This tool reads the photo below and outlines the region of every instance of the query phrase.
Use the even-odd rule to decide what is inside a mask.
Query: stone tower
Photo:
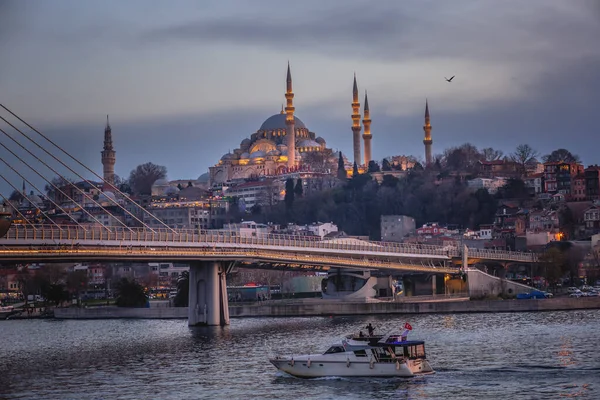
[[[116,153],[113,147],[111,129],[109,122],[108,116],[107,114],[107,119],[104,136],[104,147],[101,153],[101,159],[103,166],[103,180],[111,184],[115,183],[114,182],[114,167],[116,160]]]
[[[423,142],[425,146],[425,158],[426,166],[430,166],[433,162],[432,155],[432,144],[433,142],[431,137],[431,133],[432,127],[430,123],[430,118],[428,105],[428,101],[426,99],[425,116],[425,125],[423,126],[424,134],[425,134]]]
[[[296,142],[295,137],[295,124],[293,100],[294,96],[292,89],[292,80],[289,62],[288,63],[286,84],[287,83],[285,96],[286,100],[285,114],[286,112],[286,122],[285,120],[286,128],[288,161],[287,165],[288,169],[292,169],[296,164],[295,155],[296,150],[295,146]]]
[[[358,91],[356,79],[356,75],[354,75],[353,90],[353,100],[352,105],[353,113],[351,117],[353,122],[352,126],[353,138],[353,144],[354,162],[357,166],[361,165],[361,150],[360,135],[361,131],[360,118],[360,104],[358,98]]]
[[[369,163],[372,159],[371,152],[371,142],[372,136],[370,130],[371,123],[369,107],[368,102],[368,98],[365,90],[364,115],[363,121],[364,131],[363,135],[364,145],[364,163],[366,168],[368,168]]]

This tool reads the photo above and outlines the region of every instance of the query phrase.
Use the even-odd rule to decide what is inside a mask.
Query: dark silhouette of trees
[[[356,161],[353,164],[353,177],[355,177],[359,175],[359,172],[358,167]]]
[[[174,299],[174,307],[187,307],[189,303],[189,272],[184,270],[178,279],[177,284],[177,291],[176,295]]]
[[[380,172],[380,168],[378,163],[376,161],[372,160],[370,160],[368,166],[368,171],[369,173],[376,172]]]
[[[143,307],[147,305],[148,297],[143,286],[134,281],[127,278],[123,278],[116,283],[116,291],[117,295],[116,300],[116,305],[120,307]]]
[[[193,185],[191,181],[188,181],[187,187],[190,188],[188,187],[193,187]]]
[[[286,181],[285,186],[285,192],[284,201],[287,212],[291,211],[294,203],[295,198],[294,193],[294,182],[292,178],[288,178]]]
[[[503,151],[494,149],[490,147],[491,148],[485,148],[481,150],[481,152],[484,161],[494,161],[502,159],[504,155]]]
[[[338,179],[344,180],[347,179],[347,173],[345,169],[345,166],[343,158],[341,151],[339,153],[338,165],[337,174]]]
[[[382,165],[381,170],[384,171],[391,171],[392,169],[391,165],[388,159],[386,158],[384,158],[382,162]]]
[[[507,183],[497,191],[497,197],[503,199],[526,199],[530,197],[529,190],[525,184],[523,180],[514,178],[510,178],[512,179],[508,179]]]
[[[14,189],[8,199],[10,201],[20,202],[21,201],[25,198],[23,194],[19,191]]]
[[[579,156],[573,154],[569,151],[563,148],[555,150],[551,153],[542,157],[543,162],[559,162],[576,163],[580,163],[581,161]]]
[[[476,169],[477,164],[483,157],[482,153],[480,153],[476,146],[469,143],[466,143],[458,147],[449,148],[445,150],[443,158],[444,159],[443,166],[450,171],[459,171],[472,172]]]
[[[537,151],[527,144],[521,144],[514,150],[516,151],[509,156],[511,160],[519,165],[520,173],[525,177],[527,173],[527,164],[534,161],[538,155]]]
[[[302,179],[298,177],[294,190],[295,197],[301,198],[302,197],[304,192]]]
[[[160,166],[149,162],[144,164],[138,165],[135,169],[131,171],[129,178],[129,182],[135,194],[146,195],[150,195],[151,193],[152,186],[157,180],[166,178],[167,174],[167,170],[165,166]]]

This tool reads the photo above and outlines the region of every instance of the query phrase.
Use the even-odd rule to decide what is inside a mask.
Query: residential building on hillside
[[[434,236],[444,234],[448,231],[447,230],[446,228],[439,225],[435,222],[431,223],[427,223],[425,224],[421,227],[417,229],[416,230],[417,235],[424,236]]]
[[[543,178],[543,173],[538,173],[529,175],[523,179],[525,185],[529,190],[530,194],[534,195],[538,195],[544,191]]]
[[[160,202],[154,202],[147,206],[147,211],[155,217],[159,219],[172,228],[195,229],[220,229],[226,221],[228,209],[230,205],[228,201],[220,199],[208,199],[199,201],[182,201]],[[143,219],[144,223],[154,228],[159,228],[163,225],[150,215],[144,214]]]
[[[492,178],[500,176],[507,177],[519,177],[520,175],[519,166],[516,162],[508,160],[501,160],[487,161],[483,160],[478,162],[477,167],[478,172],[480,176],[488,178]]]
[[[491,194],[495,194],[499,188],[503,187],[507,182],[507,178],[494,177],[496,178],[477,178],[467,181],[467,186],[471,189],[475,191],[481,189],[485,189]]]
[[[568,197],[571,195],[571,183],[573,178],[584,172],[583,166],[579,163],[557,162],[544,163],[544,176],[545,192],[554,194],[557,193],[562,194]]]
[[[600,231],[600,206],[596,205],[592,205],[592,206],[585,210],[583,219],[587,230],[596,231],[596,232]]]
[[[585,184],[586,200],[596,200],[600,199],[600,167],[597,165],[592,165],[585,169],[584,174],[585,180]]]
[[[570,199],[574,201],[582,201],[586,200],[586,195],[585,174],[579,174],[573,178],[571,182],[571,194]]]

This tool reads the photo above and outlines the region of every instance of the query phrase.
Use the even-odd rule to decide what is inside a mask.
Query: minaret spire
[[[364,130],[363,136],[364,144],[364,163],[367,168],[371,160],[372,160],[371,155],[371,142],[372,136],[370,130],[371,123],[369,107],[367,93],[365,89],[364,114],[363,122]]]
[[[356,79],[356,74],[354,74],[353,91],[353,97],[352,108],[353,112],[351,117],[353,122],[352,126],[353,138],[353,145],[354,161],[358,167],[361,163],[361,153],[360,134],[361,130],[360,119],[360,104],[358,98],[358,89]]]
[[[114,167],[116,160],[116,153],[113,147],[111,127],[110,127],[108,114],[107,119],[104,135],[104,145],[103,150],[101,153],[101,159],[103,166],[103,180],[112,184],[114,183]],[[105,186],[104,190],[108,190],[108,186]]]
[[[424,115],[425,123],[423,127],[424,133],[424,138],[423,142],[425,146],[425,158],[426,166],[430,166],[433,162],[432,157],[432,144],[433,142],[431,137],[431,133],[432,127],[430,121],[430,117],[428,104],[428,100],[426,98],[425,117]]]
[[[295,120],[294,113],[295,109],[293,103],[294,94],[292,88],[292,81],[290,65],[288,60],[286,83],[286,94],[285,92],[286,104],[285,110],[286,116],[286,128],[288,160],[288,170],[290,170],[296,166],[295,154],[296,150],[295,129]]]

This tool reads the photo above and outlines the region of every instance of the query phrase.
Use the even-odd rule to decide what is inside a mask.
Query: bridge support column
[[[203,325],[209,325],[213,326],[229,324],[229,319],[227,295],[225,277],[225,272],[220,262],[202,262],[190,265],[189,280],[189,293],[188,326]]]

